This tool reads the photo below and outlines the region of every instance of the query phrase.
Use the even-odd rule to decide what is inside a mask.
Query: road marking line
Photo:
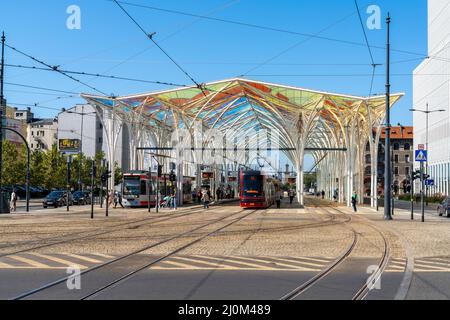
[[[191,265],[189,265],[173,261],[164,261],[163,263],[178,266],[174,268],[169,267],[159,266],[151,267],[151,269],[170,270],[213,270],[217,269],[224,270],[237,270],[240,268],[231,267],[229,268],[221,267],[218,265],[213,268],[214,267],[199,267]]]
[[[297,270],[316,271],[320,271],[320,269],[314,268],[316,269],[301,266],[283,263],[270,261],[270,262],[266,260],[254,258],[250,258],[252,259],[250,260],[259,261],[263,263],[267,263],[270,264],[270,263],[285,267],[290,268]],[[248,258],[239,257],[239,258],[246,259]],[[275,260],[277,259],[275,258],[270,258]]]
[[[13,266],[3,262],[0,262],[0,268],[5,268],[3,269],[8,268],[13,268]]]
[[[433,269],[436,270],[449,270],[449,268],[439,267],[432,266],[428,265],[420,264],[421,263],[416,263],[417,269],[425,269],[427,268],[431,270]]]
[[[252,263],[244,262],[240,261],[236,259],[238,257],[215,258],[217,257],[204,257],[206,258],[215,260],[219,260],[222,265],[227,262],[239,264],[251,267],[258,269],[265,268],[265,266],[257,265]],[[267,267],[270,268],[272,267]]]
[[[87,257],[69,253],[64,253],[64,255],[81,260],[88,261],[86,262],[98,263],[102,263],[102,261]]]
[[[176,256],[171,259],[178,259],[186,261],[188,261],[192,262],[206,265],[216,267],[219,265],[216,263],[201,260],[197,260],[185,257]],[[198,256],[196,257],[200,257],[202,256]]]
[[[416,262],[424,264],[431,264],[435,265],[444,266],[450,267],[450,262],[441,262],[437,261],[421,260],[416,260]]]
[[[20,256],[14,255],[10,256],[8,256],[8,258],[13,259],[17,261],[23,262],[35,268],[41,268],[45,269],[52,268],[48,265],[46,265],[36,261]]]
[[[320,264],[303,261],[300,261],[287,258],[280,258],[276,257],[278,258],[272,258],[274,259],[282,261],[292,262],[295,263],[308,265],[320,267],[323,267],[327,265],[327,263],[324,263]]]
[[[427,272],[429,273],[434,272],[438,273],[440,272],[444,273],[443,272],[447,273],[450,272],[450,269],[444,270],[445,269],[440,270],[436,270],[422,269],[418,268],[414,270],[415,273],[420,272]]]
[[[100,253],[91,253],[89,254],[99,256],[101,257],[111,259],[116,257]]]
[[[76,263],[63,259],[47,255],[31,252],[28,254],[38,257],[42,258],[55,262],[68,266],[72,266],[76,265],[77,266],[81,269],[85,269],[88,267],[77,263]]]

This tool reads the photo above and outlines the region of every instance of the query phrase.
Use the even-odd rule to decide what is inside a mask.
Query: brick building
[[[413,153],[413,141],[414,137],[413,132],[413,127],[409,126],[399,126],[391,128],[391,165],[393,174],[392,179],[395,194],[399,195],[403,194],[407,191],[410,184],[410,177],[414,162]],[[381,134],[378,149],[378,168],[377,172],[378,178],[378,194],[383,193],[384,189],[385,152],[385,130],[383,127]],[[371,170],[369,145],[366,149],[365,158],[365,196],[370,196],[370,174]]]

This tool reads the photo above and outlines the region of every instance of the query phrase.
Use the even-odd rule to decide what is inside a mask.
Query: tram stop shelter
[[[108,149],[107,160],[114,164],[118,137],[123,130],[127,130],[129,139],[123,146],[130,149],[126,152],[131,164],[131,169],[143,169],[150,156],[169,167],[168,163],[173,161],[179,164],[176,169],[178,187],[181,188],[182,177],[192,175],[201,180],[201,169],[206,166],[216,173],[215,178],[219,184],[221,176],[235,175],[239,169],[249,167],[256,162],[276,174],[279,169],[272,155],[282,153],[294,166],[297,177],[296,181],[298,201],[304,204],[304,155],[309,152],[315,160],[317,176],[317,189],[324,190],[330,200],[336,192],[339,202],[350,204],[352,194],[356,190],[361,200],[364,192],[364,165],[366,148],[370,148],[371,176],[371,206],[376,205],[378,143],[385,118],[385,96],[366,97],[332,93],[239,78],[235,78],[203,84],[197,87],[187,86],[161,91],[118,97],[110,97],[87,94],[82,94],[82,98],[95,107],[104,127]],[[402,97],[403,93],[391,94],[391,107]],[[205,154],[214,159],[213,163],[204,163]],[[186,147],[180,148],[180,136]],[[179,139],[174,143],[174,135]]]

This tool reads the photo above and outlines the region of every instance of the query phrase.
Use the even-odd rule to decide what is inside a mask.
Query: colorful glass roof
[[[177,128],[190,129],[196,121],[201,121],[204,127],[219,130],[241,140],[247,137],[250,141],[256,137],[248,136],[249,132],[256,132],[261,129],[274,130],[281,136],[280,145],[272,147],[289,148],[297,148],[299,136],[303,136],[303,144],[319,147],[324,144],[334,147],[327,137],[331,131],[338,131],[356,122],[370,129],[385,116],[385,96],[364,97],[324,92],[238,78],[203,84],[201,88],[193,87],[185,87],[169,90],[112,98],[85,94],[81,94],[89,103],[114,110],[124,116],[133,114],[133,121],[139,121],[140,125],[151,130],[162,127],[173,130]],[[391,97],[391,107],[404,95],[394,93]],[[296,157],[295,153],[286,152],[289,158]]]

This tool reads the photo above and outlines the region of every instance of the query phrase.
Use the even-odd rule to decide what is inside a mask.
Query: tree
[[[45,184],[46,178],[46,174],[45,153],[40,150],[36,150],[31,153],[30,160],[30,184],[34,186],[44,186]]]
[[[19,149],[16,145],[11,142],[7,140],[3,140],[3,155],[2,178],[2,183],[5,185],[21,185],[25,184],[26,178],[26,162],[23,150],[22,148]]]
[[[305,187],[309,189],[310,188],[315,186],[317,181],[316,174],[315,172],[311,173],[308,173],[304,175],[304,183]]]
[[[49,189],[54,188],[65,189],[66,185],[66,176],[67,172],[66,168],[67,164],[67,159],[59,151],[55,144],[51,149],[45,152],[44,160],[45,174],[44,186]]]

